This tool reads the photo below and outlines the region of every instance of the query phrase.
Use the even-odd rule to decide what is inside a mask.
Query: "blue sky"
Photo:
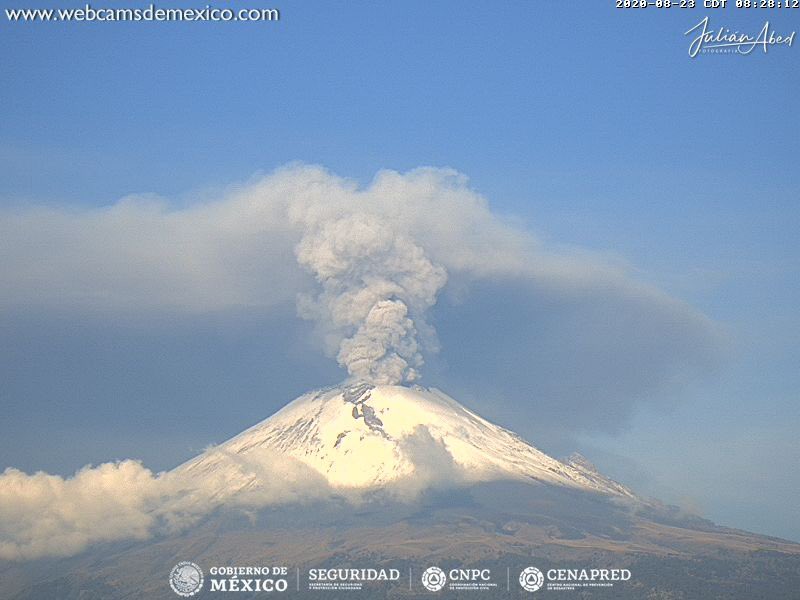
[[[688,56],[685,32],[707,13],[702,10],[616,10],[611,1],[577,5],[552,2],[450,3],[284,2],[280,23],[220,24],[0,24],[0,206],[13,211],[46,204],[82,209],[113,204],[128,194],[153,193],[185,206],[294,160],[320,165],[366,185],[380,169],[406,170],[423,165],[451,167],[466,175],[497,213],[513,216],[554,247],[578,247],[628,263],[639,278],[692,305],[725,329],[730,340],[723,359],[707,375],[675,386],[670,402],[642,404],[619,431],[579,431],[562,444],[577,446],[607,471],[648,493],[691,506],[721,523],[800,540],[796,516],[800,376],[796,351],[800,344],[799,169],[798,48],[776,48],[746,56]],[[0,465],[68,473],[88,462],[138,456],[155,468],[165,468],[261,419],[292,395],[342,377],[335,364],[302,345],[264,341],[259,331],[281,340],[282,322],[294,316],[248,314],[140,322],[50,310],[6,311],[0,324],[6,340],[0,356],[0,398],[6,414],[0,425]],[[768,17],[778,31],[800,30],[800,12],[728,9],[708,12],[714,25],[756,32]],[[519,415],[508,407],[474,401],[481,412],[514,427]],[[223,395],[229,417],[202,416]],[[545,449],[563,450],[557,440],[546,439]]]

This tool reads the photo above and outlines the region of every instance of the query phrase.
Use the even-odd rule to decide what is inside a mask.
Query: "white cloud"
[[[0,560],[24,561],[49,556],[63,557],[75,555],[96,544],[124,540],[147,540],[154,536],[179,532],[218,510],[255,513],[268,506],[309,503],[334,497],[356,505],[381,495],[410,502],[427,487],[451,485],[461,480],[451,457],[442,445],[434,443],[427,431],[415,432],[404,441],[404,446],[414,458],[418,471],[382,490],[331,488],[324,476],[299,460],[264,448],[251,450],[242,456],[214,447],[207,450],[199,466],[184,465],[168,472],[155,474],[136,461],[130,460],[85,467],[67,478],[40,472],[30,475],[11,468],[0,474]],[[211,463],[214,468],[202,468]]]
[[[125,461],[118,463],[106,463],[95,468],[85,467],[68,479],[40,472],[31,476],[14,469],[7,469],[0,477],[0,558],[13,560],[34,558],[47,555],[68,556],[83,550],[90,543],[128,538],[143,539],[148,537],[157,520],[154,511],[167,492],[163,477],[157,477],[136,461]]]
[[[30,475],[11,468],[0,474],[0,559],[25,560],[48,556],[72,556],[94,544],[127,539],[145,540],[155,535],[180,531],[220,507],[236,510],[256,509],[275,504],[306,502],[328,496],[331,492],[323,477],[298,461],[263,450],[251,452],[245,457],[225,453],[220,468],[210,473],[188,473],[180,469],[156,475],[136,461],[129,460],[84,467],[72,476],[65,478],[40,472]],[[242,480],[252,480],[253,484],[244,489],[238,487]],[[212,447],[207,453],[213,456],[223,452]]]

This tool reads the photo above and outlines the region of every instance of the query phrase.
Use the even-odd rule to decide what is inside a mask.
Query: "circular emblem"
[[[423,573],[421,580],[424,587],[428,590],[434,592],[441,590],[445,585],[447,578],[443,570],[435,566],[427,568]]]
[[[521,573],[519,577],[519,582],[522,588],[529,592],[534,592],[540,589],[544,582],[544,577],[542,573],[538,568],[532,567],[526,567]]]
[[[175,593],[183,597],[191,597],[201,590],[204,582],[204,578],[202,570],[197,564],[187,561],[182,561],[173,567],[169,579],[170,586]]]

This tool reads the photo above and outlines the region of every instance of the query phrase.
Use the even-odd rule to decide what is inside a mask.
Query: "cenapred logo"
[[[529,592],[534,592],[540,589],[544,583],[544,575],[537,567],[526,567],[521,573],[519,577],[519,582],[522,588]]]
[[[182,561],[173,567],[169,577],[170,586],[175,593],[183,597],[190,597],[199,592],[202,588],[204,581],[203,571],[197,564],[187,561]]]
[[[443,570],[437,567],[433,566],[426,569],[422,574],[421,581],[424,587],[428,590],[433,592],[440,591],[446,585],[447,578]]]

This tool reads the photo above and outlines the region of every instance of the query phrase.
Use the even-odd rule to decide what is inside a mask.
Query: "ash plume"
[[[429,260],[421,246],[408,236],[394,229],[388,220],[375,215],[355,213],[325,222],[307,231],[295,249],[298,262],[315,276],[322,289],[316,296],[300,295],[299,312],[303,318],[315,320],[324,333],[329,351],[352,377],[378,384],[397,384],[416,380],[423,363],[421,333],[430,331],[423,314],[433,305],[447,278],[445,269]]]

